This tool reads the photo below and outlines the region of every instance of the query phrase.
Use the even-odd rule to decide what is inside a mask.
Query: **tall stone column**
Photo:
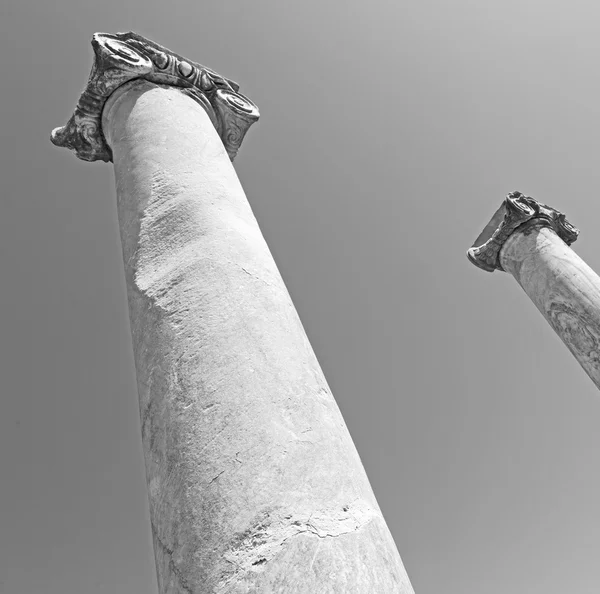
[[[579,231],[570,224],[562,213],[518,192],[512,192],[506,199],[467,254],[470,260],[477,266],[487,271],[502,270],[511,273],[599,389],[600,387],[600,277],[568,246],[577,239]]]
[[[95,34],[92,43],[97,57],[88,84],[68,125],[53,132],[53,143],[72,149],[80,159],[113,161],[135,362],[157,574],[160,594],[327,594],[409,594],[413,591],[347,430],[231,163],[249,126],[258,118],[258,111],[233,82],[138,35],[128,34]]]

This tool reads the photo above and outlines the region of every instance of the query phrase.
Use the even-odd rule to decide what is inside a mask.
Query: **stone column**
[[[255,105],[239,93],[237,84],[140,36],[130,33],[113,35],[96,34],[92,42],[97,57],[88,84],[68,125],[53,132],[53,143],[70,148],[83,160],[113,160],[137,380],[156,565],[160,594],[327,594],[409,594],[413,591],[355,449],[231,163],[249,126],[259,117]]]
[[[502,270],[511,273],[599,389],[600,387],[600,277],[568,246],[577,239],[579,231],[570,224],[562,213],[518,192],[512,192],[506,199],[467,254],[470,260],[477,266],[487,271]]]

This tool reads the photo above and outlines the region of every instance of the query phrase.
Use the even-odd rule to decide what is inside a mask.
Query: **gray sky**
[[[512,278],[501,273],[487,274],[471,266],[463,255],[508,191],[518,189],[562,210],[582,232],[574,248],[593,268],[600,270],[600,201],[592,196],[600,184],[599,6],[597,2],[538,0],[450,1],[265,0],[216,2],[115,0],[5,0],[0,9],[1,134],[0,269],[0,594],[152,594],[156,592],[134,376],[111,165],[85,163],[49,143],[49,130],[66,122],[90,73],[92,33],[134,30],[237,81],[261,109],[261,121],[249,131],[235,166],[355,441],[417,594],[597,594],[600,581],[600,394]]]

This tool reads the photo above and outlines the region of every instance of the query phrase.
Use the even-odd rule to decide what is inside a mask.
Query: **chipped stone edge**
[[[467,257],[476,266],[491,273],[495,270],[504,271],[500,262],[500,252],[509,236],[519,228],[528,223],[533,222],[553,229],[556,233],[567,245],[571,245],[578,238],[579,230],[568,221],[563,213],[515,190],[508,194],[500,208],[477,239],[474,244],[467,252]]]
[[[100,33],[94,34],[91,42],[95,57],[87,85],[80,98],[73,114],[65,126],[54,129],[51,135],[52,144],[73,150],[78,158],[88,161],[112,161],[112,152],[102,131],[101,120],[103,108],[109,96],[120,86],[135,79],[143,79],[159,84],[179,87],[205,109],[218,132],[230,158],[234,159],[249,128],[259,117],[259,111],[255,104],[239,92],[239,85],[198,63],[187,59],[133,32],[112,34]]]
[[[248,531],[239,537],[237,541],[224,555],[225,559],[235,567],[234,573],[217,585],[216,592],[223,592],[229,584],[243,574],[262,572],[267,564],[281,553],[286,542],[299,535],[311,535],[321,539],[334,538],[359,531],[376,519],[383,519],[380,511],[371,507],[365,500],[358,499],[339,508],[330,508],[304,515],[296,513],[280,514],[282,513],[267,514]]]

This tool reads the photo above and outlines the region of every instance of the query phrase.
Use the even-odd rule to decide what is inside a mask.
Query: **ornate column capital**
[[[552,228],[556,233],[567,245],[571,245],[578,237],[579,230],[569,223],[564,214],[559,211],[517,191],[508,194],[501,206],[467,252],[467,256],[472,263],[483,270],[490,272],[503,269],[500,263],[500,252],[505,242],[512,233],[528,223],[537,224]]]
[[[259,117],[258,107],[239,92],[239,85],[200,64],[187,59],[133,32],[115,34],[95,33],[91,41],[95,58],[87,85],[80,98],[73,114],[65,126],[52,131],[51,139],[54,144],[73,150],[79,158],[88,161],[112,161],[112,153],[102,132],[101,120],[103,108],[109,96],[121,85],[135,79],[144,79],[155,83],[179,87],[199,103],[205,109],[218,132],[229,155],[233,160],[248,129]]]

